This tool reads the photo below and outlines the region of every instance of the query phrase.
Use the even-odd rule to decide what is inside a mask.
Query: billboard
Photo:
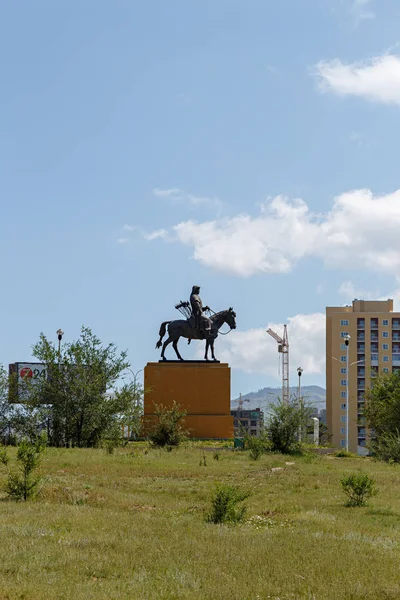
[[[10,384],[9,389],[9,402],[23,402],[28,399],[28,395],[29,391],[26,382],[31,386],[38,385],[42,380],[47,378],[47,365],[35,362],[17,362],[9,365]]]

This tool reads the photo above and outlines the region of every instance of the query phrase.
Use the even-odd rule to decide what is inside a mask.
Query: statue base
[[[170,408],[175,400],[187,413],[184,422],[185,428],[190,430],[190,437],[200,439],[230,439],[234,438],[233,418],[230,414],[230,366],[226,363],[199,361],[163,361],[156,363],[148,363],[144,370],[144,428],[146,432],[155,420],[154,405],[162,405]]]

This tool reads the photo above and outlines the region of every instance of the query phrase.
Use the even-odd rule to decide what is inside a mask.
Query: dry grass
[[[47,450],[42,468],[46,481],[40,499],[29,504],[1,501],[0,598],[33,600],[146,599],[253,600],[260,599],[370,600],[398,599],[400,595],[399,566],[400,524],[400,481],[398,468],[374,462],[368,459],[304,458],[265,455],[257,462],[249,460],[248,454],[221,449],[220,460],[213,460],[213,453],[191,445],[173,452],[150,450],[147,454],[143,445],[132,445],[110,456],[101,450]],[[203,520],[215,482],[235,483],[253,491],[247,503],[250,522],[236,527],[214,526]],[[342,474],[361,468],[376,478],[379,494],[367,508],[345,508],[340,483]],[[207,466],[198,465],[204,453]]]

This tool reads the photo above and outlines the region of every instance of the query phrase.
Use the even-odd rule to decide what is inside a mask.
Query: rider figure
[[[203,312],[207,310],[210,310],[208,306],[203,307],[202,301],[199,295],[200,291],[200,286],[193,286],[192,291],[190,298],[190,302],[192,310],[192,313],[195,319],[195,328],[199,331],[204,332],[206,336],[210,334],[212,325],[211,319],[208,318]]]

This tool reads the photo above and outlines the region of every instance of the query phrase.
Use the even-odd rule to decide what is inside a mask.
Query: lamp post
[[[58,338],[58,352],[59,362],[60,364],[61,348],[61,343],[64,332],[62,329],[58,329],[56,333]]]
[[[365,363],[365,359],[358,360],[353,362],[349,364],[348,359],[349,361],[349,343],[352,336],[348,335],[343,339],[345,339],[346,349],[346,450],[348,450],[349,440],[349,424],[348,426],[349,420],[349,368],[356,364]],[[338,361],[336,362],[343,363],[339,359],[333,356],[328,356],[333,360]]]
[[[298,401],[300,405],[301,397],[301,378],[303,371],[303,370],[300,366],[298,369],[297,367],[298,379]]]
[[[344,337],[346,348],[346,451],[349,452],[349,344],[351,337],[348,333]]]
[[[298,406],[300,410],[301,404],[301,378],[303,371],[304,370],[300,367],[297,368],[298,378]],[[298,429],[298,441],[301,442],[302,435],[302,431],[301,424]]]

